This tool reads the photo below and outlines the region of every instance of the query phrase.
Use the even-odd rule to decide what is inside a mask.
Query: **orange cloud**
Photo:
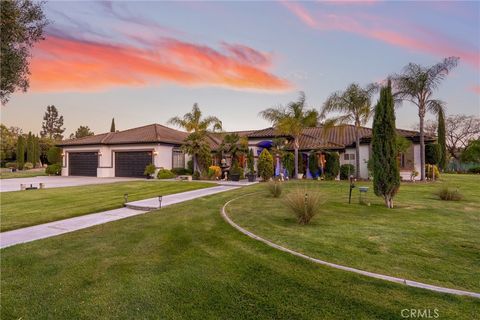
[[[480,95],[480,85],[475,85],[469,88],[471,92],[475,93]]]
[[[286,7],[290,11],[305,24],[310,27],[319,30],[337,30],[356,34],[381,41],[396,46],[408,49],[409,50],[431,54],[443,57],[448,56],[458,56],[464,61],[476,67],[480,67],[480,55],[475,49],[468,49],[464,44],[452,43],[440,35],[432,33],[420,28],[414,32],[407,33],[384,29],[384,25],[391,25],[391,21],[388,23],[374,16],[358,15],[347,15],[326,14],[319,12],[313,15],[298,3],[288,2],[282,2]],[[413,37],[409,34],[415,34]]]
[[[167,82],[190,86],[222,86],[237,89],[247,89],[273,91],[284,91],[292,89],[292,85],[286,80],[271,74],[267,69],[271,62],[271,56],[248,47],[236,45],[226,45],[226,54],[208,47],[165,38],[146,49],[130,45],[114,45],[66,38],[59,36],[49,35],[46,40],[39,43],[31,63],[31,90],[36,91],[96,91],[121,86],[139,86],[154,85]]]

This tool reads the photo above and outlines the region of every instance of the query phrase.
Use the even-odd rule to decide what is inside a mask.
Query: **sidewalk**
[[[96,213],[85,215],[38,225],[14,230],[0,233],[0,248],[4,248],[15,245],[55,236],[98,225],[146,213],[149,210],[153,210],[158,209],[159,205],[158,197],[127,203],[127,207]],[[231,186],[218,186],[209,188],[202,189],[163,196],[162,203],[162,207],[206,196],[239,188]]]

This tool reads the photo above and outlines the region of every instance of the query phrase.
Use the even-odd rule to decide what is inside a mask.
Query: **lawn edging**
[[[222,206],[221,213],[224,220],[237,230],[251,238],[264,243],[276,249],[313,262],[319,264],[342,270],[359,274],[369,277],[397,283],[412,287],[421,288],[432,291],[463,296],[468,296],[480,299],[480,293],[473,292],[437,286],[415,281],[376,273],[337,264],[318,259],[298,252],[276,244],[249,231],[236,224],[228,215],[226,209],[229,204],[241,198],[254,194],[255,193],[249,193],[234,198],[228,201]]]

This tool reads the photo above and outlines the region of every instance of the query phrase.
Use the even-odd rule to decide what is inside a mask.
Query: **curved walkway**
[[[413,287],[421,288],[438,292],[471,297],[480,298],[480,293],[447,288],[427,284],[423,283],[400,278],[366,271],[333,263],[318,259],[309,256],[284,247],[258,236],[236,224],[226,213],[226,207],[232,202],[246,196],[253,194],[252,192],[232,199],[225,203],[221,210],[222,217],[232,226],[244,234],[254,239],[262,242],[274,248],[291,254],[313,262],[319,264],[324,265],[338,269],[355,273],[374,278],[402,284]]]

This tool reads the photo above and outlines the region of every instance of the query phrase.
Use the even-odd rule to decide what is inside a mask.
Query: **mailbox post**
[[[351,201],[352,191],[355,187],[355,179],[353,175],[350,175],[349,178],[350,183],[349,194],[349,204],[351,204]]]
[[[163,196],[159,195],[158,197],[159,205],[159,209],[161,209],[162,205],[162,200]]]

